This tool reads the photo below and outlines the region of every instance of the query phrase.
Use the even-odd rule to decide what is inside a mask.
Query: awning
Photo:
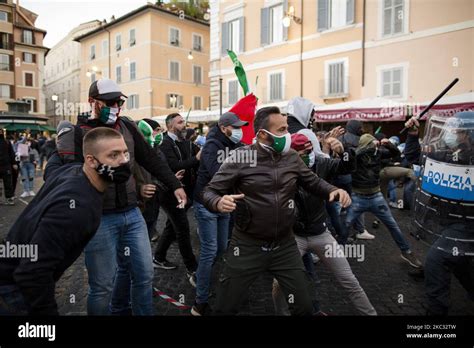
[[[345,122],[351,119],[357,119],[363,121],[402,121],[406,119],[406,116],[409,110],[407,108],[403,103],[384,98],[368,98],[366,99],[356,100],[348,102],[329,105],[317,106],[316,109],[316,115],[315,117],[318,122]]]
[[[471,93],[466,93],[457,95],[444,97],[426,114],[420,119],[425,120],[433,115],[444,117],[452,117],[455,113],[465,111],[474,111],[474,92],[469,92]],[[431,102],[426,102],[422,104],[421,111]]]
[[[35,124],[13,123],[12,123],[4,126],[4,128],[8,131],[23,131],[27,129],[34,131],[43,131],[42,127],[46,127],[41,125]]]

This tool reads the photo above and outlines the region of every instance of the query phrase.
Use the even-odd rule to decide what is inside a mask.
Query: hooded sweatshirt
[[[301,97],[294,97],[289,101],[287,106],[288,118],[288,130],[290,134],[298,133],[303,134],[308,137],[312,144],[315,155],[317,156],[328,157],[322,151],[318,140],[316,136],[312,130],[308,128],[311,118],[311,114],[315,107],[315,104],[309,100]]]
[[[372,142],[377,139],[370,134],[365,134],[360,137],[359,144],[356,150],[356,170],[352,175],[352,188],[355,193],[364,194],[366,195],[380,192],[380,176],[379,174],[382,167],[382,159],[390,158],[398,155],[399,153],[398,149],[391,143],[378,147]]]

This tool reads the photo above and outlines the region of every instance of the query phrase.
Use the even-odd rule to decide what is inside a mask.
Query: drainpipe
[[[303,57],[302,59],[303,53],[303,28],[304,22],[303,17],[304,13],[303,8],[303,0],[300,0],[301,9],[301,13],[300,38],[300,96],[303,97]]]
[[[362,38],[362,87],[364,87],[365,83],[365,48],[366,20],[366,0],[364,0],[363,3],[363,16],[362,31],[363,29]]]

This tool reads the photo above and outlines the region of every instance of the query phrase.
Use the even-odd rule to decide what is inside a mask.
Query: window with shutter
[[[269,96],[270,101],[276,101],[281,100],[283,99],[283,95],[282,90],[283,92],[282,79],[282,74],[280,73],[276,73],[274,74],[270,74],[270,98]]]
[[[135,80],[136,78],[136,62],[132,62],[131,64],[130,62],[130,80]]]
[[[90,50],[90,60],[94,60],[96,56],[95,49],[96,48],[95,45],[91,45]]]
[[[169,35],[170,35],[169,39],[170,45],[177,46],[181,45],[180,44],[179,31],[177,28],[170,28]]]
[[[193,66],[193,82],[196,84],[201,84],[202,82],[202,67],[200,66]]]
[[[0,71],[9,71],[10,69],[10,56],[6,54],[0,54]]]
[[[5,99],[10,98],[11,94],[11,86],[9,85],[0,85],[0,98],[4,98]]]
[[[404,0],[383,0],[383,36],[388,36],[402,33],[404,30]]]
[[[342,95],[347,93],[347,83],[346,79],[345,74],[344,62],[337,62],[328,64],[328,69],[327,73],[328,79],[326,86],[327,91],[326,94],[328,96],[335,96]]]
[[[396,68],[389,69],[381,71],[382,91],[382,97],[403,97],[403,68],[398,67]]]
[[[229,49],[237,53],[241,52],[240,43],[240,20],[234,20],[229,23]]]
[[[283,27],[282,23],[283,15],[283,7],[282,5],[278,5],[270,8],[270,43],[277,43],[283,41]]]
[[[135,33],[135,29],[131,29],[129,32],[129,45],[130,47],[135,45],[136,43]]]
[[[193,109],[196,110],[201,110],[202,108],[201,102],[202,100],[200,96],[195,96],[193,99]]]
[[[25,73],[25,86],[32,87],[33,87],[33,74],[31,73]]]
[[[268,8],[262,8],[261,11],[261,44],[262,46],[266,45],[270,43],[270,9]]]
[[[221,26],[221,30],[222,34],[221,39],[221,55],[223,56],[227,55],[227,51],[229,48],[229,24],[228,22],[224,22]]]
[[[121,71],[122,73],[121,66],[116,66],[116,81],[117,83],[121,83],[122,81],[122,76]]]
[[[108,56],[108,47],[109,45],[108,40],[103,40],[102,43],[102,55],[103,57]],[[68,60],[68,64],[69,66],[69,62]]]
[[[170,80],[179,81],[180,79],[180,63],[175,61],[171,61],[170,64]]]
[[[231,105],[235,104],[238,100],[238,80],[228,81],[228,104]]]
[[[23,30],[23,33],[22,42],[28,44],[33,44],[33,32],[29,30]]]
[[[0,21],[3,21],[8,22],[8,17],[9,17],[7,12],[1,11],[0,12]]]
[[[355,13],[355,5],[354,0],[318,0],[317,19],[318,17],[318,31],[324,31],[324,30],[342,27],[354,23]]]
[[[116,51],[120,51],[122,47],[121,46],[121,35],[119,34],[117,35],[116,36],[116,43],[115,47]]]
[[[198,51],[202,51],[202,36],[194,34],[193,35],[193,50]]]

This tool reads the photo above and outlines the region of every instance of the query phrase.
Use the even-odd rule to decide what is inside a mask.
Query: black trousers
[[[180,253],[183,259],[183,261],[188,271],[195,272],[197,268],[197,262],[191,246],[190,235],[190,229],[187,216],[187,212],[191,205],[187,205],[185,209],[176,208],[178,202],[172,193],[168,192],[164,194],[160,194],[159,198],[161,207],[167,215],[167,219],[165,227],[158,241],[154,256],[157,261],[164,261],[166,258],[167,252],[174,240],[177,240]]]
[[[438,244],[444,242],[441,238],[434,243],[428,252],[426,259],[424,272],[425,274],[425,289],[428,308],[427,315],[440,315],[444,316],[448,315],[450,295],[450,289],[452,273],[456,277],[467,292],[470,299],[474,302],[474,256],[458,255],[457,256],[437,248]]]
[[[305,271],[302,259],[293,236],[280,243],[278,248],[271,250],[262,248],[262,242],[241,239],[234,234],[224,258],[224,264],[218,285],[216,302],[214,306],[214,315],[234,315],[238,313],[241,303],[247,296],[247,292],[250,286],[262,272],[268,271],[277,279],[286,298],[292,315],[311,315],[313,311],[312,298],[315,293],[314,285]]]
[[[2,179],[6,198],[10,198],[14,196],[13,178],[13,174],[12,170],[8,169],[9,170],[0,171],[0,179]]]
[[[159,202],[158,194],[156,194],[150,199],[145,201],[145,206],[143,211],[142,214],[146,223],[148,231],[149,236],[150,240],[153,236],[155,226],[159,216],[160,203]]]

